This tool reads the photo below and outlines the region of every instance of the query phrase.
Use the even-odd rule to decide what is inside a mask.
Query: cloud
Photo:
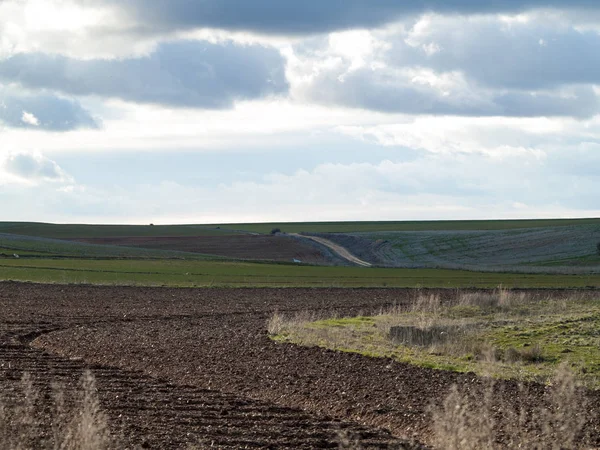
[[[409,64],[419,64],[440,72],[460,71],[476,82],[489,87],[534,90],[572,84],[595,84],[600,78],[600,59],[596,56],[600,43],[600,34],[596,31],[582,29],[552,14],[540,12],[517,19],[494,16],[464,17],[433,15],[423,16],[409,31],[390,36],[389,63],[394,66],[403,66]]]
[[[450,14],[477,14],[521,12],[535,8],[564,8],[590,10],[599,10],[600,6],[596,0],[571,0],[567,3],[563,0],[508,0],[493,2],[466,0],[326,0],[283,1],[279,0],[203,0],[156,0],[149,2],[142,0],[109,0],[112,4],[117,5],[142,26],[148,29],[172,29],[217,28],[231,30],[240,30],[274,34],[301,34],[318,33],[355,28],[368,28],[377,27],[404,17],[431,12]]]
[[[50,89],[73,95],[94,95],[102,97],[119,98],[128,101],[176,106],[214,109],[231,107],[236,100],[253,99],[285,92],[287,88],[284,73],[284,60],[277,50],[256,45],[243,46],[231,43],[216,44],[196,41],[177,41],[160,44],[150,56],[116,60],[97,59],[89,60],[80,60],[62,56],[39,53],[15,55],[0,62],[0,79],[34,89]]]
[[[46,157],[39,152],[11,152],[2,160],[0,160],[0,173],[4,172],[4,179],[10,178],[18,182],[33,185],[43,182],[62,183],[72,183],[74,179],[54,161]]]
[[[0,201],[10,207],[0,210],[0,220],[18,217],[22,220],[34,220],[160,223],[185,222],[189,223],[276,220],[304,220],[309,217],[319,220],[394,220],[488,218],[583,216],[599,214],[596,193],[600,187],[600,177],[571,172],[560,167],[569,157],[559,153],[550,153],[547,160],[532,152],[522,151],[505,158],[482,154],[469,155],[423,154],[411,161],[397,161],[386,159],[371,163],[326,163],[289,173],[264,169],[269,173],[248,182],[240,179],[217,183],[197,184],[194,180],[180,176],[176,167],[162,172],[164,181],[158,181],[151,175],[131,181],[123,177],[114,183],[101,183],[73,189],[45,189],[41,186],[15,191],[9,196],[0,189]],[[264,166],[268,164],[269,156],[263,156]]]
[[[315,39],[297,44],[285,50],[292,95],[297,99],[327,105],[337,105],[378,111],[412,114],[527,117],[550,116],[591,117],[599,112],[600,104],[595,85],[600,76],[600,60],[594,56],[596,48],[600,47],[600,35],[594,32],[579,31],[565,23],[550,23],[548,16],[542,14],[520,21],[494,16],[477,17],[423,16],[411,28],[399,23],[385,30],[369,30],[333,33],[326,39]],[[539,45],[542,35],[546,44]]]
[[[519,158],[526,154],[542,160],[547,151],[570,154],[574,152],[583,140],[597,140],[600,136],[600,130],[594,120],[578,121],[574,119],[555,118],[459,117],[437,116],[419,116],[406,120],[402,123],[380,124],[369,126],[341,126],[336,129],[339,133],[389,148],[409,148],[436,154],[461,155],[469,154],[478,155],[486,155],[496,159]]]
[[[31,113],[24,111],[21,119],[24,123],[35,126],[39,126],[39,121],[36,116]]]
[[[35,94],[18,93],[17,88],[8,93],[8,88],[0,86],[0,125],[12,128],[22,128],[39,129],[51,131],[67,131],[82,128],[99,128],[99,122],[75,100],[68,99],[45,93]]]
[[[600,110],[600,102],[592,86],[569,86],[560,90],[548,91],[495,90],[467,82],[461,73],[428,73],[430,80],[426,82],[410,70],[403,71],[391,68],[365,68],[349,71],[347,66],[340,66],[321,71],[308,82],[300,82],[294,88],[295,95],[299,98],[324,105],[329,104],[393,113],[440,115],[533,117],[538,116],[569,116],[583,118],[592,116]]]

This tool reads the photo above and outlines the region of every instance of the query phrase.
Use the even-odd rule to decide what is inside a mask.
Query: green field
[[[0,223],[0,280],[11,280],[68,284],[73,283],[112,284],[119,285],[281,287],[437,287],[452,288],[469,287],[492,288],[499,286],[529,288],[573,288],[600,287],[600,274],[588,271],[577,274],[509,273],[512,269],[500,268],[496,271],[480,272],[484,267],[476,264],[464,270],[430,268],[372,268],[243,262],[187,252],[88,244],[63,240],[58,238],[134,236],[176,236],[225,235],[237,232],[268,233],[275,227],[285,232],[358,232],[428,230],[437,235],[436,230],[500,230],[528,228],[581,226],[596,229],[600,219],[558,219],[554,220],[491,221],[286,223],[198,225],[71,225],[7,222]],[[460,261],[459,255],[452,254],[452,261]],[[568,242],[564,239],[551,238],[553,242]],[[21,258],[12,257],[16,252]],[[444,246],[436,244],[436,250]],[[502,253],[495,251],[496,258]]]
[[[234,262],[162,260],[158,261],[146,260],[23,259],[0,259],[0,280],[30,281],[44,283],[76,283],[188,287],[195,286],[284,287],[442,287],[447,288],[470,287],[493,288],[498,286],[528,288],[573,288],[600,287],[600,275],[556,275],[534,274],[482,273],[456,270],[364,268],[356,267],[325,267],[284,264],[266,264]]]
[[[359,232],[408,231],[463,230],[498,230],[576,225],[600,225],[600,218],[589,218],[585,219],[493,220],[442,221],[398,221],[358,222],[312,222],[278,223],[234,224],[178,225],[95,225],[73,224],[57,224],[26,222],[0,222],[0,233],[7,233],[52,238],[81,238],[131,236],[189,236],[230,234],[236,232],[269,233],[275,228],[279,228],[284,232],[346,233]]]
[[[451,230],[500,230],[574,225],[600,225],[600,218],[589,218],[585,219],[552,219],[518,220],[476,220],[454,221],[406,221],[342,222],[309,222],[287,223],[239,224],[222,224],[221,228],[241,230],[260,233],[268,233],[275,228],[280,228],[282,232],[337,233],[400,231],[428,231]]]
[[[231,234],[233,230],[223,230],[211,225],[98,225],[76,224],[58,224],[27,222],[0,222],[0,233],[7,233],[21,235],[60,239],[75,238],[127,237],[134,236],[141,237],[164,236],[191,236]]]

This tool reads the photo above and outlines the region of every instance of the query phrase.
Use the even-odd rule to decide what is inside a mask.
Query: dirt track
[[[293,236],[301,237],[305,239],[311,240],[327,247],[332,250],[339,255],[344,259],[350,262],[364,267],[368,267],[372,266],[372,264],[362,260],[357,257],[351,253],[344,247],[335,243],[330,240],[321,237],[304,235],[294,234],[290,234]]]
[[[388,360],[273,343],[265,334],[265,322],[275,308],[283,312],[331,309],[349,313],[372,310],[387,304],[410,301],[415,292],[405,290],[329,289],[171,289],[45,286],[0,282],[0,307],[2,322],[0,329],[0,359],[12,362],[10,370],[0,366],[0,387],[12,384],[21,370],[30,370],[47,381],[55,376],[76,379],[84,365],[93,365],[99,380],[100,394],[117,430],[121,430],[131,444],[155,448],[179,448],[184,444],[200,442],[220,448],[335,448],[337,430],[343,428],[366,439],[367,448],[396,447],[400,441],[377,427],[391,428],[395,436],[407,436],[427,441],[430,432],[428,406],[440,402],[453,382],[472,391],[483,383],[476,376],[416,368]],[[498,395],[510,400],[538,404],[543,401],[545,387],[529,384],[521,394],[515,383],[498,383]],[[588,426],[600,444],[598,422]],[[598,410],[599,400],[596,394],[591,397],[591,407]],[[26,344],[37,336],[31,349]]]

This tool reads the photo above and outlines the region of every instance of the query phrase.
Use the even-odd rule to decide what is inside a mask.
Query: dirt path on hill
[[[319,237],[314,236],[302,235],[294,233],[290,233],[290,235],[303,238],[309,239],[316,242],[321,244],[327,247],[348,261],[363,267],[371,267],[372,264],[362,260],[352,254],[345,248],[327,239]]]

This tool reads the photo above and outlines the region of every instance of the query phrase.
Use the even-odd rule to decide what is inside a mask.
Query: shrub
[[[281,229],[279,228],[273,228],[270,233],[271,235],[275,235],[276,234],[281,233]]]

